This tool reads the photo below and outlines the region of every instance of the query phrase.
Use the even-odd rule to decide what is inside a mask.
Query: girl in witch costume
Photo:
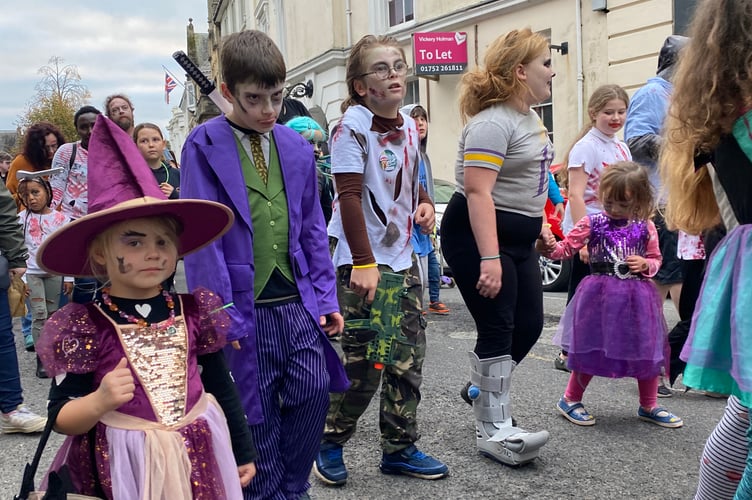
[[[49,374],[55,377],[50,392],[49,415],[56,419],[55,430],[68,435],[50,470],[67,465],[76,491],[117,499],[201,498],[242,498],[241,487],[247,485],[255,474],[255,449],[236,389],[227,370],[222,350],[229,321],[219,297],[205,288],[186,295],[171,295],[159,285],[175,271],[176,259],[207,244],[223,234],[233,222],[232,212],[218,203],[195,200],[167,200],[154,181],[133,140],[108,119],[99,116],[90,141],[89,214],[52,233],[39,250],[39,265],[48,272],[76,276],[94,276],[108,284],[94,303],[66,305],[48,320],[37,350]],[[202,224],[187,224],[200,219]]]

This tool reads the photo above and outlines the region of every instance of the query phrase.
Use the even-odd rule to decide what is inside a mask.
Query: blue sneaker
[[[313,465],[313,471],[315,476],[324,483],[331,486],[338,486],[346,484],[348,473],[343,460],[343,449],[341,445],[330,442],[323,442],[317,455]]]
[[[423,479],[439,479],[448,475],[448,467],[438,460],[419,451],[413,444],[408,447],[392,454],[384,453],[380,464],[380,469],[383,474],[403,474]]]

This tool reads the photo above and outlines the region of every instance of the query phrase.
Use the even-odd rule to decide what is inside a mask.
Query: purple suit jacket
[[[249,421],[252,425],[263,420],[259,397],[254,299],[253,231],[247,193],[234,133],[224,117],[217,117],[195,128],[188,137],[182,151],[181,166],[181,197],[217,201],[231,208],[235,216],[235,223],[224,236],[203,249],[185,257],[186,278],[189,290],[201,286],[218,293],[225,301],[235,303],[228,309],[232,322],[227,341],[239,340],[241,351],[228,346],[225,351]],[[288,127],[276,125],[272,132],[277,147],[287,199],[289,218],[289,253],[297,284],[304,306],[321,333],[330,379],[330,391],[341,392],[347,389],[349,383],[340,359],[319,325],[319,316],[338,311],[335,275],[329,252],[326,228],[318,196],[318,183],[315,163],[311,148],[301,136]]]

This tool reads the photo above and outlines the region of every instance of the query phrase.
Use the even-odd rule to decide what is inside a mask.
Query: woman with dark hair
[[[66,142],[62,132],[53,124],[46,122],[40,122],[33,125],[27,130],[24,141],[23,152],[14,159],[7,174],[6,185],[17,204],[19,211],[22,207],[17,195],[18,181],[16,174],[19,170],[31,171],[35,172],[50,168],[53,157],[59,146]]]

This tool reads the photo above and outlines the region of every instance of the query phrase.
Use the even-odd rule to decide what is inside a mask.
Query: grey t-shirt
[[[521,113],[507,104],[498,104],[482,111],[473,117],[464,128],[460,139],[455,173],[458,192],[464,195],[464,172],[466,167],[476,167],[496,170],[498,174],[492,195],[496,209],[520,214],[531,217],[540,217],[547,199],[548,187],[548,171],[554,156],[553,146],[548,137],[547,131],[536,112],[531,109],[526,113]]]

